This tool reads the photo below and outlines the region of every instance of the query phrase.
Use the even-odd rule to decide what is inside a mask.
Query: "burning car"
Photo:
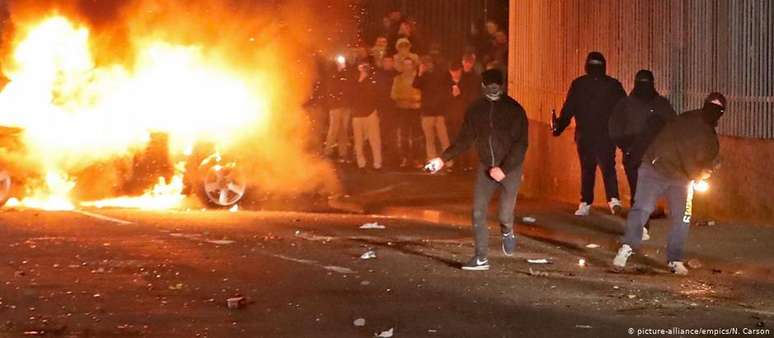
[[[165,203],[158,203],[160,197],[175,198],[191,195],[198,197],[201,202],[210,207],[228,208],[238,204],[245,197],[247,185],[235,159],[231,159],[214,150],[212,144],[201,142],[175,166],[169,155],[168,135],[164,133],[150,133],[150,140],[145,148],[135,153],[129,158],[118,158],[111,161],[112,165],[120,167],[119,163],[131,162],[121,177],[120,183],[113,184],[115,193],[124,197],[104,196],[97,196],[104,199],[94,202],[84,202],[85,205],[101,207],[113,206],[120,207],[143,207],[154,208],[146,202],[154,203],[156,207],[170,207]],[[47,179],[42,173],[36,172],[34,166],[19,166],[18,163],[25,163],[26,152],[21,139],[24,131],[20,128],[0,127],[0,207],[10,200],[21,201],[34,190],[34,186]],[[81,172],[93,176],[107,164],[100,162]],[[82,194],[89,186],[81,187],[76,184],[72,187],[76,194]],[[88,196],[94,194],[84,193]]]

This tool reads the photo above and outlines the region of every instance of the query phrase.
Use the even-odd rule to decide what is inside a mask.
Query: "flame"
[[[68,196],[75,185],[75,182],[64,175],[55,172],[51,172],[46,175],[45,180],[46,188],[34,191],[31,196],[27,197],[20,201],[15,200],[10,202],[10,206],[22,206],[32,208],[54,211],[61,211],[74,210],[75,206]]]
[[[176,173],[168,183],[163,177],[158,178],[158,183],[148,190],[142,196],[136,197],[131,197],[127,196],[91,202],[80,202],[81,206],[101,208],[111,207],[120,208],[146,209],[153,210],[171,209],[180,207],[186,196],[183,193],[183,178],[185,166],[185,162],[179,162],[176,166]]]
[[[53,210],[70,210],[77,205],[70,196],[76,181],[67,174],[85,168],[94,163],[130,156],[131,152],[146,147],[151,131],[169,134],[169,153],[189,155],[191,151],[190,145],[202,141],[210,142],[220,149],[231,146],[247,134],[260,131],[252,127],[266,125],[268,101],[261,91],[267,86],[265,77],[255,71],[245,72],[210,54],[200,45],[178,45],[154,38],[138,37],[132,42],[137,55],[130,64],[97,64],[90,48],[90,30],[63,16],[54,16],[19,28],[19,38],[4,72],[10,81],[0,93],[0,125],[22,128],[25,146],[44,179],[19,202],[22,206]],[[182,201],[183,172],[179,168],[170,182],[162,180],[140,197],[124,197],[85,204],[99,207],[112,206],[160,209],[178,207]]]

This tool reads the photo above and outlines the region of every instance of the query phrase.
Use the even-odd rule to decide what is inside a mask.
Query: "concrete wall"
[[[569,129],[559,138],[551,137],[548,124],[552,109],[560,110],[571,80],[581,74],[585,55],[591,50],[601,50],[608,58],[610,74],[620,79],[627,91],[631,89],[632,79],[637,69],[648,68],[654,71],[659,91],[670,98],[677,109],[689,109],[698,104],[697,99],[715,85],[734,102],[726,117],[727,121],[744,121],[750,128],[726,129],[765,135],[774,130],[774,113],[752,114],[747,103],[757,100],[774,105],[774,89],[764,86],[761,93],[737,92],[735,88],[759,88],[760,84],[774,82],[771,72],[749,73],[743,78],[723,78],[728,69],[715,72],[711,79],[703,74],[723,63],[720,52],[707,50],[707,63],[713,62],[714,66],[695,65],[704,61],[693,58],[698,52],[690,46],[692,39],[707,40],[688,18],[689,11],[706,11],[690,1],[649,1],[513,0],[511,4],[509,79],[509,93],[526,107],[530,122],[530,147],[525,165],[526,180],[523,191],[528,195],[553,198],[575,203],[580,199],[580,169],[573,139],[573,130]],[[721,158],[723,166],[712,179],[710,192],[705,195],[697,195],[695,212],[698,217],[746,223],[774,224],[774,139],[721,136]],[[619,185],[622,197],[628,201],[628,188],[618,154]],[[598,174],[596,192],[596,204],[604,205],[605,199],[601,179]],[[721,40],[710,48],[722,49],[727,40]],[[755,54],[749,59],[756,63],[765,54]],[[722,87],[725,82],[739,82],[738,86]]]

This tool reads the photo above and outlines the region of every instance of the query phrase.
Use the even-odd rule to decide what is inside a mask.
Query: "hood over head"
[[[597,76],[602,76],[606,75],[606,61],[602,53],[594,51],[588,54],[586,61],[585,68],[586,73],[590,75]]]
[[[631,94],[636,97],[646,101],[649,101],[655,97],[659,95],[659,94],[655,88],[655,85],[653,73],[648,70],[644,69],[637,72],[635,76],[634,87]]]
[[[707,97],[701,110],[701,114],[704,121],[708,124],[716,128],[719,120],[725,112],[727,101],[725,97],[721,93],[717,92],[711,92]]]

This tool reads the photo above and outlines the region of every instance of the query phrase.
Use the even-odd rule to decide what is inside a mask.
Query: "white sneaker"
[[[585,202],[581,202],[578,209],[575,213],[576,216],[588,216],[590,212],[592,206]]]
[[[625,267],[628,259],[633,253],[633,251],[629,245],[623,244],[619,250],[613,261],[613,266],[614,270],[619,271],[623,270]]]
[[[623,210],[623,206],[621,202],[618,198],[612,198],[608,203],[609,206],[611,211],[611,214],[615,215],[619,215],[621,214]]]
[[[650,238],[649,232],[647,228],[643,228],[642,239],[642,241],[646,241],[650,240],[651,236]]]
[[[688,270],[685,266],[683,262],[679,261],[668,262],[670,263],[668,265],[671,271],[671,272],[677,275],[686,275],[688,274]]]

